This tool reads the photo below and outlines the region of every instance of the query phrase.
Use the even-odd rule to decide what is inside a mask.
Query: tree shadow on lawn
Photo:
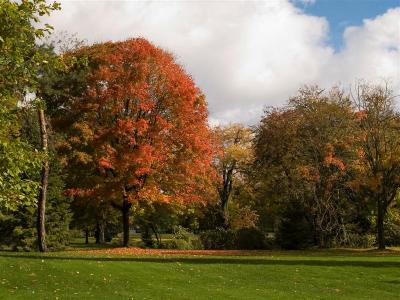
[[[240,264],[245,265],[264,265],[299,266],[333,267],[356,267],[379,268],[400,268],[400,261],[374,261],[352,260],[340,260],[302,259],[278,258],[280,259],[266,258],[262,259],[258,258],[246,258],[240,257],[236,258],[222,257],[152,257],[111,257],[69,256],[37,255],[0,253],[0,257],[9,258],[39,259],[42,260],[62,260],[66,261],[70,260],[85,261],[118,262],[158,263],[171,263],[194,264],[232,264],[236,265]]]

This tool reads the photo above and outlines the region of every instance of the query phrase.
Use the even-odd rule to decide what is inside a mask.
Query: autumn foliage
[[[129,246],[130,229],[139,229],[142,239],[140,246],[181,249],[238,247],[245,249],[267,248],[277,245],[282,248],[299,249],[312,246],[325,247],[377,247],[382,250],[388,245],[400,245],[400,115],[397,97],[387,85],[377,86],[360,83],[349,90],[335,88],[324,90],[316,86],[303,87],[281,107],[267,108],[259,123],[252,126],[233,124],[209,128],[207,105],[204,95],[172,55],[141,38],[83,46],[85,42],[62,38],[39,45],[37,40],[50,34],[52,27],[46,24],[41,29],[39,17],[59,8],[59,4],[39,0],[7,1],[0,4],[0,50],[0,247],[6,245],[7,249],[46,250],[46,226],[48,230],[48,249],[55,249],[67,245],[69,233],[85,234],[85,243],[94,235],[98,244],[110,242],[123,231],[123,246]],[[114,253],[128,254],[147,254],[144,250],[119,248]],[[167,242],[162,240],[162,232],[170,235]],[[31,237],[36,225],[37,240]]]
[[[70,53],[76,57],[87,57],[89,69],[86,79],[86,88],[83,94],[71,101],[70,105],[74,120],[68,129],[68,138],[60,146],[65,152],[64,162],[77,170],[77,178],[70,190],[72,194],[102,201],[109,201],[115,207],[126,211],[139,200],[173,202],[205,201],[208,180],[213,173],[211,168],[212,152],[209,129],[207,123],[207,108],[204,96],[185,72],[174,60],[172,56],[143,39],[132,39],[124,42],[98,44]],[[61,119],[70,117],[64,114]]]

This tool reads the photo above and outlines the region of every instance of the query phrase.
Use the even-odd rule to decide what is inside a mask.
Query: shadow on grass
[[[392,280],[388,281],[382,281],[385,283],[396,284],[400,285],[400,280]]]
[[[66,261],[70,260],[85,261],[119,262],[155,263],[171,263],[194,264],[221,264],[264,265],[299,266],[332,267],[356,267],[379,268],[400,268],[400,261],[374,261],[352,260],[343,260],[299,259],[280,258],[276,259],[267,258],[263,259],[257,258],[247,258],[239,257],[235,258],[221,257],[113,257],[76,256],[55,256],[51,255],[19,254],[0,253],[0,258],[13,258],[55,260],[62,260]]]

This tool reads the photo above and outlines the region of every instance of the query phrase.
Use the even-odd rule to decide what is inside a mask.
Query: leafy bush
[[[0,244],[4,247],[9,248],[15,251],[31,251],[37,249],[36,238],[36,230],[34,226],[35,222],[35,208],[30,206],[26,207],[20,207],[20,209],[14,213],[10,214],[4,214],[0,213]]]
[[[36,208],[31,206],[21,206],[18,211],[11,214],[0,213],[0,245],[10,248],[17,251],[32,251],[37,250],[36,216]],[[64,203],[59,199],[49,198],[46,214],[46,237],[48,249],[52,251],[64,249],[67,244],[69,243],[70,237],[68,225],[69,225],[70,215],[68,208],[68,203]]]
[[[278,228],[276,239],[277,243],[281,248],[286,249],[292,250],[299,249],[304,249],[309,247],[313,245],[313,233],[311,224],[307,221],[306,217],[306,211],[298,201],[293,203],[289,204],[283,212],[281,217],[281,221]]]
[[[162,248],[172,249],[187,250],[203,249],[203,245],[199,239],[192,233],[185,228],[181,226],[178,226],[174,228],[174,233],[172,239],[164,242],[161,244]]]
[[[386,221],[385,222],[385,241],[388,246],[399,246],[400,244],[400,214],[399,210],[395,209],[390,209],[388,212]]]
[[[243,249],[247,250],[262,249],[271,248],[269,247],[271,246],[267,247],[266,238],[264,234],[259,230],[255,228],[244,228],[237,231],[235,244],[237,249]]]
[[[173,240],[168,240],[162,243],[161,247],[167,249],[188,250],[192,250],[193,249],[191,244],[184,240],[180,239],[171,239]]]
[[[141,239],[145,247],[152,248],[153,248],[155,244],[155,239],[154,241],[153,235],[150,228],[147,226],[143,226],[141,229]]]
[[[179,240],[183,240],[189,243],[190,243],[194,236],[192,233],[183,227],[181,226],[176,226],[174,229],[173,239]]]
[[[69,232],[69,237],[73,239],[83,238],[84,236],[84,232],[82,230],[78,229],[70,229]]]
[[[243,228],[236,231],[231,229],[217,228],[218,229],[206,231],[200,234],[200,239],[205,249],[238,249],[243,250],[266,249],[272,249],[273,243],[270,238],[267,240],[266,236],[259,230],[255,228]]]
[[[346,240],[339,244],[337,245],[341,247],[356,248],[369,248],[373,247],[376,243],[376,239],[375,235],[364,233],[366,234],[354,233],[347,233]]]
[[[235,249],[236,243],[236,232],[232,230],[221,228],[215,228],[217,229],[213,230],[206,231],[200,234],[200,239],[205,249]]]
[[[36,249],[37,247],[37,243],[36,232],[34,228],[24,228],[20,226],[16,226],[13,231],[12,234],[13,240],[14,238],[14,242],[12,245],[12,249],[15,251],[31,251]]]

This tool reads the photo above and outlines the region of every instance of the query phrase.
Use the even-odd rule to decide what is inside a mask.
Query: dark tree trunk
[[[157,230],[156,226],[152,223],[150,225],[152,229],[153,233],[154,232],[157,242],[158,246],[162,245],[161,244],[161,239],[157,231]]]
[[[384,229],[384,222],[385,212],[386,208],[384,204],[384,200],[382,199],[378,199],[378,206],[377,225],[377,235],[378,249],[380,250],[384,250],[385,248]]]
[[[96,243],[100,244],[104,244],[105,242],[105,235],[104,226],[103,222],[97,222],[96,235]]]
[[[221,202],[222,208],[222,223],[223,227],[228,228],[229,226],[229,213],[228,208],[229,196],[231,195],[226,194],[222,199],[222,204]]]
[[[99,238],[99,231],[96,225],[95,236],[95,243],[98,244],[100,243]]]
[[[130,221],[129,219],[130,209],[132,205],[133,204],[129,203],[128,199],[124,198],[122,206],[122,210],[123,228],[123,246],[125,247],[129,247],[129,237]]]
[[[235,163],[231,168],[228,169],[223,171],[223,187],[218,190],[220,198],[221,210],[220,214],[221,224],[224,228],[228,228],[229,226],[229,214],[228,207],[230,195],[232,191],[233,175],[233,171],[235,167]]]
[[[85,231],[85,244],[89,244],[89,231],[87,228]]]
[[[100,222],[99,225],[99,240],[100,244],[106,243],[105,242],[105,227],[103,222]]]
[[[44,111],[40,108],[38,112],[39,116],[40,128],[42,147],[43,151],[46,156],[43,162],[41,176],[41,187],[38,202],[37,224],[38,244],[40,252],[46,252],[47,250],[46,240],[45,219],[46,200],[47,194],[48,183],[49,169],[49,163],[47,155],[48,149],[48,137],[46,121]]]

